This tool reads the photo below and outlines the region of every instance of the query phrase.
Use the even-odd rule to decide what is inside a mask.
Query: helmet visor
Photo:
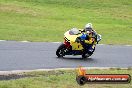
[[[92,30],[92,28],[85,28],[85,31],[87,31],[91,32]]]

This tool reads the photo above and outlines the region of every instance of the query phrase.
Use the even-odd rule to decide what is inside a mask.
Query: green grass
[[[4,81],[0,81],[0,88],[130,88],[132,87],[132,83],[126,84],[86,84],[83,86],[79,86],[77,83],[75,79],[76,79],[76,71],[72,70],[67,71],[61,70],[57,70],[59,71],[51,71],[45,72],[43,71],[37,72],[23,73],[25,74],[29,74],[35,77],[24,78],[13,80]],[[132,75],[132,71],[131,69],[127,70],[114,69],[106,70],[99,70],[95,69],[97,70],[87,70],[87,73],[92,74],[128,74]]]
[[[43,41],[48,42],[55,41],[53,42],[59,41],[63,41],[63,33],[73,27],[82,28],[83,28],[86,23],[91,22],[96,30],[96,31],[102,35],[102,39],[101,43],[110,44],[132,44],[132,10],[131,12],[132,6],[132,1],[130,0],[0,0],[0,40],[14,40],[18,41],[22,40],[35,41]]]

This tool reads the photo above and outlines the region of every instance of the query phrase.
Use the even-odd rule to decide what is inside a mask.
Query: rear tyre
[[[82,54],[82,58],[84,59],[87,58],[86,54],[84,54],[86,53]]]
[[[66,49],[65,44],[62,43],[58,48],[56,52],[56,54],[59,58],[64,56],[65,55],[65,51]]]
[[[92,52],[84,53],[82,54],[82,58],[86,59],[87,58],[91,56],[95,50],[95,46]]]
[[[95,46],[92,52],[89,52],[89,56],[90,56],[94,53],[95,49]]]

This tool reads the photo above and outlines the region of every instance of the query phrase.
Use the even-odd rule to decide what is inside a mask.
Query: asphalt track
[[[20,70],[29,70],[40,69],[44,69],[63,68],[75,68],[79,66],[90,67],[132,67],[132,46],[110,45],[97,45],[94,53],[90,58],[83,60],[82,61],[81,56],[65,56],[64,58],[58,59],[56,55],[55,54],[57,47],[61,44],[59,43],[55,43],[37,42],[25,42],[7,41],[1,41],[0,44],[0,71]]]

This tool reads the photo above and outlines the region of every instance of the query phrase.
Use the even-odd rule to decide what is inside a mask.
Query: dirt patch
[[[0,75],[0,81],[4,80],[8,80],[17,79],[28,77],[35,77],[33,75],[21,74],[10,74],[6,75]]]
[[[6,5],[0,4],[0,11],[5,12],[13,12],[21,14],[28,14],[33,16],[37,16],[37,12],[29,8],[25,7],[18,6],[14,5]]]

